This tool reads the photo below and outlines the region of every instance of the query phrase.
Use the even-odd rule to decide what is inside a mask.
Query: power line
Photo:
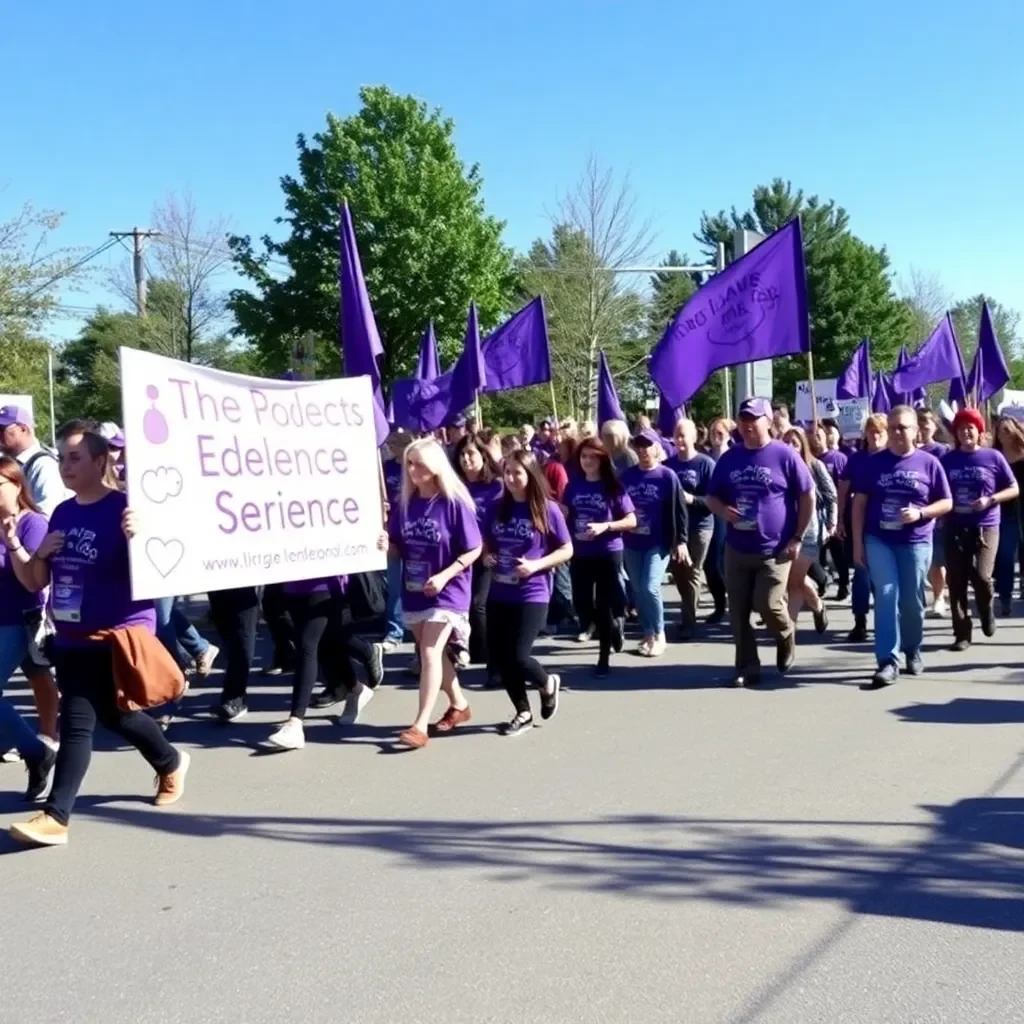
[[[111,239],[88,254],[78,261],[52,277],[22,297],[23,303],[44,291],[58,281],[69,275],[116,244],[116,239]]]

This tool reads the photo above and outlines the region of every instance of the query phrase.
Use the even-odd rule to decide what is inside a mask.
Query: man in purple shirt
[[[807,467],[794,448],[771,438],[773,410],[767,398],[747,398],[739,405],[739,429],[743,442],[725,452],[718,461],[710,485],[707,503],[713,513],[727,521],[725,574],[736,653],[734,686],[756,685],[761,679],[755,634],[750,622],[751,611],[757,610],[776,639],[778,668],[783,673],[791,667],[795,656],[795,628],[787,609],[787,585],[791,565],[800,548],[800,542],[814,514],[814,485]]]

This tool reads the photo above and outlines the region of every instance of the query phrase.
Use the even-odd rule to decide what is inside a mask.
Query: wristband
[[[16,547],[12,546],[8,549],[13,553],[15,553],[24,549],[23,545],[19,543]]]

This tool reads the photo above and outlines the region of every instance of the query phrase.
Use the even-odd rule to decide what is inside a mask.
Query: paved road
[[[189,793],[178,807],[160,812],[147,803],[152,781],[142,759],[107,745],[95,757],[66,850],[17,852],[0,840],[0,919],[3,925],[0,1019],[90,1022],[323,1021],[372,1022],[843,1022],[927,1024],[1024,1021],[1024,705],[1020,656],[1024,619],[1002,624],[999,634],[959,657],[936,650],[948,640],[948,623],[928,623],[927,674],[874,694],[857,690],[871,669],[870,653],[841,642],[850,617],[840,610],[824,644],[805,634],[794,673],[755,692],[722,689],[732,651],[720,641],[673,647],[661,663],[621,657],[612,679],[594,682],[583,668],[594,652],[570,643],[550,648],[569,685],[558,718],[520,739],[498,739],[491,726],[509,714],[503,693],[475,692],[473,725],[420,751],[394,755],[390,740],[410,719],[415,698],[395,656],[388,684],[361,724],[344,733],[325,717],[310,724],[305,751],[261,757],[253,749],[285,707],[282,686],[259,686],[250,719],[226,731],[199,717],[175,726],[176,737],[194,751]],[[20,768],[1,766],[0,826],[15,818]]]

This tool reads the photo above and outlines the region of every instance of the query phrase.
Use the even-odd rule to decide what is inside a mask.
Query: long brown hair
[[[469,482],[461,462],[461,455],[467,448],[472,448],[480,454],[483,463],[479,480],[483,483],[490,483],[500,478],[500,467],[495,461],[482,439],[477,435],[467,434],[457,442],[452,452],[451,460],[455,471],[459,478],[465,483]]]
[[[549,529],[547,502],[550,498],[550,489],[534,453],[525,449],[511,452],[505,457],[505,467],[517,465],[523,468],[527,476],[525,495],[533,524],[542,535],[547,534]],[[509,521],[515,500],[506,485],[497,515],[501,522]]]
[[[599,438],[590,437],[585,439],[578,445],[574,457],[574,463],[581,477],[586,478],[581,463],[581,456],[586,451],[592,452],[599,460],[599,474],[605,496],[610,499],[617,497],[623,493],[623,488],[619,481],[608,450]]]
[[[0,458],[0,476],[15,484],[19,488],[18,505],[21,510],[40,512],[39,508],[31,496],[24,473],[17,459],[3,454]]]

